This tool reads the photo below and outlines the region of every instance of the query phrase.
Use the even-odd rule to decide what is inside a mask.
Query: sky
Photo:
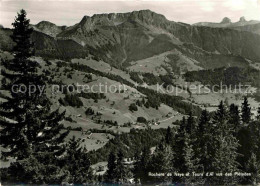
[[[27,17],[31,20],[31,24],[36,24],[43,20],[52,22],[58,25],[65,25],[70,26],[76,24],[82,19],[84,15],[92,16],[93,14],[108,13],[119,13],[130,12],[136,10],[149,9],[154,12],[162,14],[169,20],[179,22],[183,22],[191,24],[199,22],[220,22],[225,17],[229,17],[234,22],[238,21],[240,17],[245,16],[246,20],[260,20],[260,0],[166,0],[162,1],[156,0],[123,0],[115,1],[109,0],[105,1],[95,0],[28,0],[0,0],[0,23],[5,27],[10,27],[18,11],[23,8],[27,11]]]

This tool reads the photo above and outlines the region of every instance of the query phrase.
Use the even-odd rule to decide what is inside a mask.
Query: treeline
[[[128,133],[118,134],[110,133],[116,137],[110,140],[105,146],[97,150],[87,152],[85,148],[81,147],[82,140],[73,138],[68,142],[65,149],[66,153],[58,158],[44,155],[44,164],[41,163],[32,156],[19,163],[12,163],[10,167],[1,169],[2,182],[15,183],[19,182],[30,183],[59,183],[63,182],[74,183],[91,183],[128,184],[133,183],[138,184],[163,184],[161,183],[205,184],[223,185],[232,184],[254,184],[259,183],[260,179],[259,175],[260,165],[260,107],[256,120],[252,119],[250,109],[246,97],[242,106],[242,113],[239,112],[238,106],[233,104],[228,107],[221,102],[216,112],[211,116],[205,109],[197,120],[191,114],[178,123],[179,128],[173,128],[153,130],[150,128],[143,130],[133,129]],[[108,161],[108,168],[105,174],[101,176],[94,176],[90,165],[103,161]],[[237,176],[234,172],[250,173],[252,176]],[[164,175],[158,176],[148,176],[152,173],[159,173]],[[200,176],[193,176],[192,173],[204,173]],[[188,176],[179,176],[190,172]],[[91,132],[107,132],[94,130]],[[233,173],[227,177],[226,173]]]
[[[163,84],[163,87],[167,87],[169,85],[174,85],[173,80],[174,79],[173,75],[170,74],[162,75],[157,76],[152,73],[146,73],[130,72],[129,74],[131,79],[137,83],[140,84],[147,83],[145,84],[150,85]],[[142,77],[142,78],[140,77],[141,75]]]
[[[64,98],[60,98],[59,101],[60,104],[64,106],[69,106],[76,107],[78,108],[83,106],[83,103],[77,94],[65,94],[65,97]]]
[[[184,114],[188,114],[191,110],[195,115],[199,115],[201,111],[200,107],[192,105],[191,103],[184,102],[182,97],[159,93],[154,90],[138,86],[137,89],[140,92],[146,95],[147,97],[147,107],[157,108],[159,107],[161,103],[163,103],[171,107],[179,112]],[[72,63],[60,62],[59,63],[60,66],[69,66],[74,69],[80,71],[91,73],[104,77],[106,77],[110,79],[121,83],[129,86],[134,87],[134,84],[117,75],[106,73],[93,69],[90,67],[85,65]],[[164,77],[163,80],[164,78],[165,83],[170,83],[171,79],[172,78],[168,78]]]
[[[241,108],[241,113],[236,105],[233,104],[228,107],[221,102],[216,112],[212,116],[204,109],[199,118],[195,119],[191,114],[187,117],[182,119],[178,129],[168,127],[168,129],[153,130],[149,129],[141,131],[132,129],[129,134],[118,135],[101,149],[89,152],[90,158],[94,161],[103,161],[106,156],[108,163],[108,169],[105,175],[99,177],[99,181],[106,183],[117,183],[128,184],[130,179],[134,179],[134,183],[149,184],[161,184],[165,183],[172,184],[232,185],[239,184],[256,184],[260,182],[260,107],[256,119],[252,119],[252,115],[246,97]],[[129,159],[123,166],[118,159],[120,156]],[[150,176],[151,173],[160,173],[160,176]],[[124,176],[115,171],[120,168]],[[245,173],[248,175],[240,175]]]
[[[193,105],[190,103],[184,102],[182,97],[176,96],[172,96],[167,94],[163,94],[159,93],[154,90],[142,87],[139,87],[136,89],[147,96],[147,105],[148,103],[150,107],[157,108],[161,105],[159,104],[162,103],[171,107],[175,110],[183,114],[189,114],[190,111],[192,111],[194,115],[198,116],[201,112],[201,108],[198,106]]]
[[[58,63],[57,61],[57,65],[65,67],[69,66],[70,67],[76,70],[89,73],[92,73],[100,76],[109,78],[109,79],[117,81],[132,87],[135,85],[133,84],[132,83],[117,75],[109,73],[105,73],[94,69],[86,65],[73,63],[68,63],[59,61]]]
[[[30,27],[30,21],[26,18],[26,14],[25,10],[21,10],[13,23],[14,29],[11,37],[15,45],[13,48],[14,58],[10,60],[5,59],[1,61],[1,73],[3,76],[1,84],[1,90],[7,91],[8,95],[0,95],[3,101],[0,102],[0,124],[1,128],[0,133],[1,157],[1,161],[14,160],[8,168],[1,168],[1,184],[9,185],[26,184],[60,184],[64,181],[75,183],[83,183],[91,181],[93,175],[91,171],[89,159],[85,149],[82,145],[82,141],[74,138],[70,139],[69,142],[65,141],[70,131],[63,126],[62,122],[65,117],[65,112],[61,112],[57,109],[51,109],[51,103],[46,94],[41,94],[39,90],[32,93],[28,91],[21,93],[18,88],[12,89],[12,85],[23,86],[27,90],[31,85],[35,85],[46,88],[46,78],[43,73],[39,73],[39,63],[30,59],[33,55],[33,44],[30,40],[33,31]],[[78,101],[76,97],[67,96],[67,100],[78,103]]]
[[[94,99],[95,102],[98,102],[96,101],[100,99],[104,99],[107,97],[102,93],[83,93],[73,94],[65,93],[65,97],[59,99],[59,103],[64,106],[70,106],[79,108],[79,107],[83,106],[83,103],[79,97],[82,97],[86,99]]]
[[[227,68],[223,67],[221,68],[205,70],[193,71],[186,72],[184,76],[185,76],[186,81],[192,82],[197,81],[201,82],[202,84],[211,86],[216,85],[220,85],[221,82],[224,85],[232,86],[239,85],[240,82],[243,86],[245,83],[249,83],[253,86],[258,87],[260,87],[260,82],[255,80],[260,80],[260,73],[259,71],[255,69],[250,67],[246,68],[233,67],[229,67]]]
[[[94,164],[98,162],[105,161],[106,161],[109,156],[109,153],[113,151],[115,152],[119,150],[120,149],[128,158],[130,157],[134,157],[136,151],[141,152],[142,148],[146,145],[150,147],[156,146],[159,140],[160,141],[166,133],[166,129],[163,129],[153,130],[149,128],[144,130],[142,129],[131,129],[129,133],[123,133],[119,135],[120,134],[111,133],[116,137],[112,139],[105,145],[105,146],[97,150],[91,151],[88,153],[92,163]]]
[[[28,184],[51,184],[72,183],[78,184],[87,183],[93,183],[95,179],[91,167],[91,162],[87,153],[87,149],[83,146],[82,147],[83,140],[73,137],[64,145],[62,153],[58,156],[54,156],[52,152],[47,153],[47,152],[40,155],[33,154],[21,160],[11,163],[10,167],[6,168],[1,168],[1,182],[8,185],[13,184],[21,183]]]
[[[159,84],[161,84],[161,80],[159,76],[156,76],[152,73],[142,73],[143,79],[143,81],[147,83],[149,85],[154,85],[158,83]]]
[[[138,72],[133,72],[133,71],[129,73],[131,79],[135,82],[139,84],[142,84],[144,82],[140,77]]]

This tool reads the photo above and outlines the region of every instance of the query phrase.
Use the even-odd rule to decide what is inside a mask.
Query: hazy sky
[[[144,9],[149,9],[158,13],[165,15],[168,20],[177,21],[185,22],[190,24],[203,21],[220,22],[223,17],[229,17],[234,22],[238,21],[241,16],[245,16],[247,20],[255,19],[256,20],[260,20],[260,0],[166,0],[162,1],[154,0],[153,1],[139,0],[103,1],[94,0],[90,1],[84,0],[31,0],[24,1],[20,0],[0,0],[0,23],[5,27],[10,27],[16,15],[16,12],[23,8],[26,10],[30,19],[32,24],[35,24],[43,20],[49,21],[59,25],[65,25],[69,26],[79,22],[84,15],[90,15],[104,13],[112,13],[127,12]]]

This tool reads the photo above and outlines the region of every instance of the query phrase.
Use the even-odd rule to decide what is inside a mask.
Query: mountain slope
[[[239,55],[256,60],[260,59],[259,50],[260,52],[260,37],[244,32],[239,32],[234,30],[219,28],[212,28],[198,27],[169,21],[163,16],[147,10],[145,10],[122,14],[102,14],[89,17],[85,16],[80,23],[70,27],[58,35],[59,38],[70,38],[85,46],[88,45],[99,50],[100,53],[104,52],[110,55],[105,57],[112,59],[116,59],[119,63],[123,59],[126,61],[138,60],[153,56],[158,50],[158,54],[169,50],[175,48],[175,45],[180,45],[183,43],[191,43],[200,48],[206,51],[212,52],[217,51],[222,54],[230,54]]]
[[[45,26],[38,26],[38,28],[42,28],[41,32],[34,32],[33,36],[33,40],[36,44],[36,54],[40,55],[44,57],[68,59],[86,57],[89,53],[115,66],[129,66],[130,62],[145,59],[175,49],[181,51],[186,51],[190,53],[190,57],[195,56],[194,52],[189,51],[192,45],[192,50],[200,51],[201,55],[205,55],[205,53],[213,53],[226,56],[232,59],[234,55],[249,59],[253,61],[260,61],[260,36],[247,32],[243,32],[227,28],[215,28],[194,26],[167,20],[164,16],[153,12],[149,10],[142,10],[128,13],[118,13],[92,15],[92,17],[86,16],[77,24],[73,26],[65,28],[61,31],[59,27],[57,27],[51,23],[47,23],[43,22]],[[11,42],[7,39],[10,34],[10,30],[0,29],[1,36],[1,49],[5,50],[9,48]],[[209,62],[214,59],[208,58]],[[48,33],[51,35],[47,35],[42,32]],[[218,64],[222,61],[216,61]],[[53,36],[56,34],[55,39]]]
[[[234,27],[232,28],[234,29],[242,31],[245,31],[253,33],[260,35],[260,23],[256,24],[242,26]]]

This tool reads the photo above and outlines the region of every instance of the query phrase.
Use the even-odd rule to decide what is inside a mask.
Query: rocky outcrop
[[[223,18],[223,20],[219,23],[224,24],[230,24],[231,23],[231,19],[227,17]]]
[[[244,16],[242,17],[240,17],[239,22],[246,22],[246,20]]]

